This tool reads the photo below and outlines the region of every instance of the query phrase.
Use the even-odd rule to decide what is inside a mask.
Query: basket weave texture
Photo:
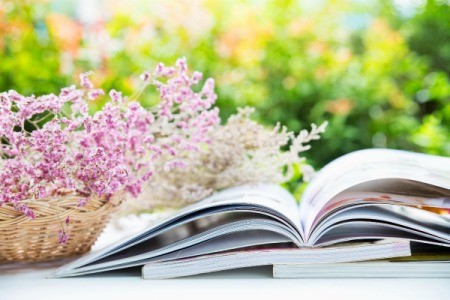
[[[34,211],[36,218],[31,219],[16,211],[10,203],[0,205],[0,262],[32,262],[52,260],[88,252],[104,228],[109,218],[110,214],[118,204],[111,201],[106,201],[102,198],[90,198],[86,205],[82,207],[77,207],[79,196],[71,194],[54,198],[23,201]],[[59,243],[58,231],[64,227],[69,238],[66,244]],[[65,221],[68,216],[70,220],[69,225],[65,227]]]

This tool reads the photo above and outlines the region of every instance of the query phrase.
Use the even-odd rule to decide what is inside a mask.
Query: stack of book
[[[88,254],[60,268],[52,277],[76,276],[143,265],[143,277],[147,279],[170,278],[223,270],[272,264],[275,278],[325,277],[450,277],[449,249],[450,244],[450,158],[386,149],[369,149],[351,153],[335,160],[320,171],[308,186],[298,203],[291,194],[281,187],[271,184],[263,184],[234,187],[224,190],[181,210],[157,224],[97,251]]]

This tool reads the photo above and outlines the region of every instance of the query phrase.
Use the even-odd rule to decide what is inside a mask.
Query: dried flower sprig
[[[90,73],[80,75],[81,89],[73,86],[62,89],[58,95],[51,94],[38,97],[22,95],[14,91],[0,93],[0,204],[11,203],[16,210],[31,218],[37,217],[24,200],[31,199],[38,200],[70,191],[80,196],[77,206],[84,206],[91,196],[103,196],[108,199],[120,190],[125,190],[136,196],[140,193],[142,185],[158,172],[166,172],[185,165],[183,158],[209,139],[209,133],[219,122],[218,109],[213,106],[217,97],[214,91],[214,80],[208,79],[199,93],[191,89],[200,82],[202,75],[198,71],[189,75],[185,59],[179,59],[173,68],[159,64],[153,73],[146,72],[141,77],[144,86],[153,85],[159,90],[160,101],[156,107],[146,110],[137,101],[130,101],[115,89],[109,92],[110,101],[99,111],[93,115],[88,114],[88,101],[104,95],[105,91],[95,88],[89,78]],[[63,230],[59,234],[60,241],[67,242],[67,236]]]
[[[161,207],[177,207],[197,201],[221,189],[237,185],[264,182],[280,183],[288,181],[292,175],[293,164],[302,163],[305,171],[309,174],[312,169],[299,154],[309,149],[311,141],[320,139],[320,134],[326,130],[327,121],[319,126],[312,124],[310,131],[302,130],[296,135],[285,127],[278,124],[273,128],[269,129],[250,119],[254,108],[241,108],[236,115],[231,116],[225,125],[219,125],[209,133],[210,143],[197,152],[186,153],[184,160],[188,163],[186,167],[170,173],[159,172],[155,175],[154,180],[145,185],[144,197],[137,201],[129,202],[124,208],[123,213],[146,211]],[[304,179],[310,175],[304,173]],[[281,150],[288,146],[287,151]]]

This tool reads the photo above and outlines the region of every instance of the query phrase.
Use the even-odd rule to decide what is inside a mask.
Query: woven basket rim
[[[65,211],[70,211],[70,213],[81,212],[87,214],[91,211],[96,211],[100,209],[108,209],[119,206],[123,201],[123,192],[119,192],[109,199],[104,196],[91,195],[85,205],[82,206],[78,205],[78,200],[82,197],[87,197],[76,192],[70,191],[55,196],[51,196],[39,199],[28,199],[20,200],[20,203],[23,203],[30,207],[36,215],[36,219],[31,219],[15,209],[13,203],[8,202],[0,205],[0,227],[3,225],[1,224],[9,219],[23,218],[26,221],[30,221],[58,215],[58,211],[62,212]],[[6,215],[10,215],[10,218],[7,218]]]

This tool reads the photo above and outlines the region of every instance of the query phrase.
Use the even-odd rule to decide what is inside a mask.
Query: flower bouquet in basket
[[[11,261],[40,261],[54,259],[88,251],[105,226],[111,212],[128,195],[137,196],[145,185],[159,173],[169,173],[185,165],[190,152],[198,151],[200,145],[209,142],[209,132],[219,124],[218,110],[215,106],[214,80],[208,79],[198,93],[191,89],[203,79],[199,72],[188,73],[185,59],[179,59],[174,68],[159,64],[153,73],[147,72],[141,75],[144,87],[152,84],[159,92],[160,102],[149,110],[114,90],[109,91],[110,99],[101,110],[92,115],[88,111],[88,102],[100,97],[107,97],[103,90],[94,88],[87,73],[80,75],[80,87],[70,86],[57,93],[37,97],[21,95],[14,91],[0,93],[0,188],[0,262]]]

